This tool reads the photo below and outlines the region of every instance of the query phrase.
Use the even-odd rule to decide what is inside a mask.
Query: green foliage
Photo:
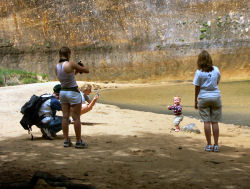
[[[48,79],[47,75],[45,74],[41,74],[43,80]]]
[[[4,76],[0,74],[0,86],[3,86],[4,84]]]
[[[200,28],[200,32],[203,33],[207,31],[207,29],[205,28]]]
[[[0,68],[0,86],[9,85],[26,84],[30,83],[34,83],[41,82],[38,78],[38,76],[39,74],[31,72],[24,71],[22,70],[8,69],[4,69]],[[47,79],[47,75],[45,74],[41,74],[41,76],[43,80]],[[16,78],[19,80],[15,80],[15,81],[11,78]],[[16,82],[20,81],[19,82],[19,83]]]
[[[39,82],[38,79],[34,78],[24,78],[20,81],[24,84],[36,83]]]
[[[47,43],[46,46],[46,48],[50,48],[51,47],[49,43]]]
[[[208,22],[203,22],[200,27],[201,27],[200,30],[201,33],[199,38],[201,39],[199,40],[202,40],[206,38],[206,39],[210,39],[211,32],[211,28],[208,24]]]
[[[156,46],[158,49],[159,50],[163,49],[162,48],[162,46],[160,44]]]
[[[20,84],[16,82],[11,82],[7,84],[9,85],[7,86],[14,86]]]
[[[0,74],[2,74],[6,76],[11,75],[22,75],[27,77],[28,76],[35,76],[38,74],[31,72],[29,72],[21,70],[9,69],[1,69],[0,67]]]
[[[200,40],[204,39],[205,37],[205,35],[203,34],[201,35],[200,36]]]
[[[217,26],[220,27],[222,26],[222,22],[217,22]]]
[[[203,22],[203,24],[201,24],[205,27],[208,27],[208,23],[207,22]]]
[[[220,17],[216,18],[217,22],[217,26],[220,27],[222,26],[222,22]]]

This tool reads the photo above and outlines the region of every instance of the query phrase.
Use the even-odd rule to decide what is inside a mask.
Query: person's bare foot
[[[175,132],[179,132],[180,131],[180,127],[178,125],[177,127],[176,125]]]

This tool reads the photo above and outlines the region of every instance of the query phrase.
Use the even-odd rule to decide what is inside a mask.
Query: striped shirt
[[[176,115],[181,115],[182,113],[182,106],[180,105],[174,106],[176,105],[171,105],[173,106],[168,106],[168,110],[173,110],[175,116]]]

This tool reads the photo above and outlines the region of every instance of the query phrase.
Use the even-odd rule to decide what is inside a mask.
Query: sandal
[[[70,139],[67,140],[69,141],[64,141],[64,147],[69,147],[73,145]]]
[[[208,152],[212,152],[213,150],[213,146],[211,145],[206,145],[204,150]]]
[[[215,152],[219,152],[219,146],[218,145],[214,145],[213,150]]]
[[[87,148],[88,146],[88,144],[83,142],[82,139],[80,142],[76,142],[75,147],[76,148]]]

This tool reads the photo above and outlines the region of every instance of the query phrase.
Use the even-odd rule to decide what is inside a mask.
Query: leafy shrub
[[[25,84],[41,82],[38,78],[38,76],[39,74],[31,72],[23,71],[23,70],[5,69],[1,69],[0,67],[0,86],[10,85]],[[42,77],[43,80],[47,79],[47,75],[45,74],[41,74],[40,77]],[[15,81],[14,79],[15,77]]]
[[[33,78],[24,78],[20,81],[24,84],[36,83],[39,82],[37,79]]]
[[[41,74],[43,80],[48,79],[47,75],[45,74]]]
[[[0,74],[0,86],[3,86],[4,84],[4,75]]]

